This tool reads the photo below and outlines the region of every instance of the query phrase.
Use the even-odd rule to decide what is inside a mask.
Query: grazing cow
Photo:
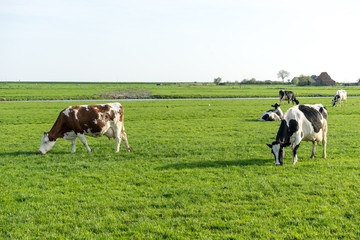
[[[92,105],[71,106],[61,111],[57,119],[52,128],[49,132],[44,132],[38,152],[43,155],[50,150],[55,144],[58,139],[61,138],[68,140],[72,142],[72,153],[76,152],[76,138],[78,137],[85,146],[88,152],[92,152],[85,137],[85,135],[96,137],[105,136],[116,139],[116,152],[118,152],[120,147],[121,139],[124,140],[127,152],[130,152],[130,149],[124,127],[124,110],[120,103],[107,103],[109,104]]]
[[[289,146],[293,149],[293,155],[292,164],[296,164],[297,160],[297,151],[301,141],[312,141],[313,143],[311,158],[315,158],[315,149],[318,142],[323,142],[323,153],[322,157],[325,158],[326,156],[327,128],[327,109],[320,104],[314,105],[298,105],[292,107],[286,111],[282,119],[281,124],[276,137],[276,141],[271,144],[267,144],[272,150],[272,152],[275,157],[275,165],[282,165],[285,152],[284,147]]]
[[[338,90],[335,95],[334,99],[332,101],[332,105],[333,107],[337,105],[340,105],[340,107],[342,106],[342,102],[345,102],[345,106],[346,106],[347,98],[347,94],[345,90]]]
[[[296,98],[293,92],[291,91],[280,90],[279,93],[280,101],[280,105],[281,105],[283,100],[287,100],[289,105],[289,103],[291,100],[294,105],[294,101],[298,106],[299,102]]]
[[[269,111],[264,111],[259,120],[260,121],[280,121],[283,114],[282,110],[280,109],[280,105],[276,103],[274,104],[276,105],[270,105],[276,109],[267,110]]]

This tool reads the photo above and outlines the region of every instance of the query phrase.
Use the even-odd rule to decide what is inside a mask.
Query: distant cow
[[[71,106],[61,111],[57,119],[52,128],[49,132],[45,132],[41,140],[41,144],[38,151],[40,154],[44,154],[50,150],[55,144],[58,139],[61,138],[68,140],[72,142],[72,153],[76,152],[76,138],[78,137],[85,146],[88,152],[92,152],[85,137],[85,135],[96,137],[105,136],[116,139],[116,152],[119,152],[119,150],[121,139],[124,140],[127,152],[130,152],[130,149],[124,127],[124,110],[120,103],[108,103],[110,104],[92,105]]]
[[[283,114],[282,110],[280,109],[280,105],[276,103],[274,104],[276,105],[270,105],[276,109],[267,110],[269,111],[264,111],[259,120],[262,121],[280,121]]]
[[[342,102],[345,102],[345,106],[346,106],[347,98],[347,94],[345,90],[338,90],[335,95],[334,99],[332,101],[332,105],[333,107],[337,105],[340,105],[340,107],[342,106]]]
[[[323,153],[322,157],[325,158],[326,156],[327,128],[327,109],[320,104],[314,105],[299,105],[292,107],[286,111],[282,119],[281,124],[276,137],[276,141],[271,144],[267,144],[272,150],[272,152],[275,157],[275,165],[282,165],[285,152],[284,147],[289,146],[293,149],[293,155],[292,164],[296,164],[297,160],[297,151],[301,141],[312,141],[313,143],[311,158],[315,158],[315,149],[318,142],[323,142]]]
[[[291,91],[280,90],[279,93],[280,101],[280,105],[281,105],[283,100],[288,101],[288,105],[291,100],[294,105],[294,101],[298,106],[299,102],[296,98],[293,92]]]

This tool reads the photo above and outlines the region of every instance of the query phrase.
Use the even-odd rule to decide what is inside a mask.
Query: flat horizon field
[[[346,89],[348,96],[360,96],[360,86],[332,86],[328,87],[306,86],[280,85],[228,85],[222,86],[210,85],[186,84],[164,83],[160,84],[152,83],[69,83],[55,82],[51,83],[47,82],[6,82],[0,84],[0,101],[42,100],[60,100],[121,99],[171,99],[194,98],[236,98],[259,97],[279,97],[279,90],[284,89],[293,91],[297,97],[333,97],[338,89]]]
[[[125,110],[125,126],[132,152],[126,153],[123,142],[119,153],[115,153],[115,139],[86,137],[93,153],[87,153],[81,142],[77,140],[77,153],[71,154],[71,142],[60,139],[46,155],[37,154],[43,132],[49,131],[61,110],[70,105],[94,104],[94,101],[28,102],[0,102],[0,239],[341,239],[358,239],[360,235],[360,169],[359,165],[360,127],[360,97],[348,98],[347,107],[331,107],[331,98],[303,98],[300,103],[312,104],[321,103],[328,109],[328,134],[327,159],[321,158],[322,145],[317,145],[316,159],[310,159],[312,143],[302,142],[298,151],[299,160],[295,166],[291,164],[291,150],[287,147],[283,167],[275,167],[275,161],[270,149],[266,145],[274,140],[281,122],[261,122],[256,120],[277,101],[273,99],[258,99],[131,101],[113,100],[121,103]],[[285,103],[281,107],[284,112],[293,105]]]

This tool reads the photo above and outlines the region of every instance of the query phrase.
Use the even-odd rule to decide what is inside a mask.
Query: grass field
[[[359,151],[360,139],[360,98],[350,98],[345,108],[330,108],[331,99],[327,98],[302,99],[301,103],[323,103],[329,110],[327,159],[320,158],[323,146],[318,146],[316,160],[309,159],[312,144],[307,142],[301,144],[298,153],[299,161],[295,166],[291,165],[291,150],[287,148],[283,167],[274,167],[275,162],[270,150],[265,144],[274,141],[280,122],[261,122],[257,121],[263,111],[270,109],[275,100],[197,100],[157,101],[120,101],[125,109],[125,126],[132,152],[127,154],[122,144],[120,153],[115,154],[115,141],[104,138],[86,138],[93,151],[89,155],[78,140],[77,153],[71,154],[71,143],[61,138],[47,155],[36,155],[43,131],[49,131],[60,110],[70,105],[94,103],[85,101],[69,102],[0,102],[0,239],[230,239],[360,239],[360,207],[359,203],[360,183]],[[283,105],[282,110],[286,111],[291,105]]]
[[[165,83],[159,86],[155,83],[58,83],[6,82],[0,84],[0,101],[8,100],[51,100],[55,99],[70,100],[99,99],[136,98],[160,98],[164,99],[177,98],[234,98],[257,97],[279,97],[279,89],[293,90],[297,97],[328,96],[334,96],[336,91],[341,88],[347,90],[348,96],[360,96],[360,86],[352,87],[337,86],[331,87],[319,87],[311,86],[303,87],[287,85],[228,85],[224,86],[206,85],[184,84]]]

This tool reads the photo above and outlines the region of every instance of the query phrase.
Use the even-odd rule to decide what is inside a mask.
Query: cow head
[[[44,132],[43,136],[41,140],[41,144],[39,150],[37,151],[41,154],[45,154],[47,152],[55,145],[56,141],[57,140],[49,138],[49,134],[45,132]]]
[[[274,105],[270,105],[276,109],[279,107],[280,107],[280,105],[276,103]]]
[[[338,101],[339,101],[340,97],[339,95],[335,95],[334,99],[332,101],[332,106],[334,107]]]
[[[268,144],[266,145],[272,149],[272,154],[274,155],[275,159],[275,165],[278,166],[283,165],[283,161],[285,153],[284,145],[278,142],[273,142],[272,144]]]

